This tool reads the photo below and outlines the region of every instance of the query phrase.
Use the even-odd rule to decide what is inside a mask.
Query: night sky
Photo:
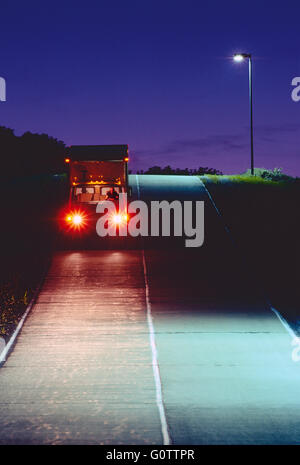
[[[286,173],[300,176],[300,104],[291,99],[291,80],[300,74],[300,1],[228,1],[158,0],[54,1],[48,2],[17,1],[1,3],[1,49],[0,76],[7,80],[7,102],[0,102],[0,124],[12,128],[18,136],[27,131],[49,134],[69,144],[128,144],[130,151],[130,170],[144,169],[154,165],[195,168],[201,166],[213,167],[227,173],[241,173],[250,166],[249,130],[248,71],[247,63],[234,63],[231,58],[235,52],[244,52],[253,54],[254,126],[255,166],[268,168],[281,167]]]

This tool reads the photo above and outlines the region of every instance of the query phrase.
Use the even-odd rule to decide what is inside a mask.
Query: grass
[[[40,282],[42,276],[45,271],[50,259],[50,249],[41,250],[37,247],[35,257],[30,249],[21,251],[18,247],[18,253],[13,254],[11,250],[7,249],[6,252],[2,252],[2,256],[0,278],[0,334],[7,342],[24,313],[33,296],[35,290]],[[27,244],[24,241],[24,250]]]
[[[245,266],[250,266],[274,307],[281,311],[300,335],[300,292],[299,279],[300,247],[299,243],[300,231],[300,214],[299,210],[300,186],[299,180],[287,177],[279,181],[265,179],[260,176],[238,175],[230,176],[209,176],[201,177],[223,217],[241,253],[245,258]]]
[[[294,178],[283,173],[281,168],[275,168],[272,170],[268,170],[264,168],[254,168],[254,175],[251,174],[250,170],[248,170],[244,173],[235,175],[212,175],[208,174],[204,176],[204,182],[221,183],[242,183],[260,185],[272,185],[280,183],[280,185],[292,183],[298,183],[300,180],[300,178]]]
[[[0,249],[1,260],[0,275],[0,335],[7,341],[24,313],[44,272],[51,257],[55,227],[56,209],[60,206],[65,195],[67,184],[63,176],[58,177],[46,175],[48,176],[36,176],[12,180],[0,186],[1,197],[7,200],[0,205],[0,214],[2,219]]]
[[[245,175],[239,174],[241,175],[206,175],[200,178],[206,183],[211,182],[211,183],[218,184],[222,184],[226,182],[235,183],[242,183],[249,184],[262,185],[260,184],[267,185],[273,184],[276,182],[271,180],[262,178],[263,177],[257,176]]]
[[[20,320],[29,302],[29,295],[28,290],[23,288],[23,286],[17,285],[13,280],[6,282],[2,283],[0,290],[0,306],[1,310],[0,315],[0,336],[4,337],[5,340],[7,340],[13,331]]]

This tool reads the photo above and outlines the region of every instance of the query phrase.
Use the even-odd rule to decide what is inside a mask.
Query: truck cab
[[[108,192],[112,186],[118,192],[128,193],[128,145],[104,145],[90,146],[86,146],[72,146],[68,149],[67,156],[65,160],[69,166],[69,172],[70,194],[69,201],[70,205],[80,203],[96,203],[105,199]]]
[[[66,155],[65,162],[68,167],[69,191],[68,206],[64,214],[64,221],[70,230],[79,230],[88,229],[94,222],[97,204],[102,201],[111,199],[111,190],[115,193],[116,200],[121,192],[130,196],[130,190],[128,186],[128,145],[74,145],[68,148]]]

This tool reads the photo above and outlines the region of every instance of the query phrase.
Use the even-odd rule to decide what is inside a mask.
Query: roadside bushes
[[[3,183],[0,188],[0,194],[6,201],[0,204],[1,230],[0,253],[1,258],[0,273],[0,335],[7,341],[18,323],[31,299],[49,263],[55,242],[56,224],[56,213],[66,197],[68,184],[65,175],[34,175],[26,177],[22,177]]]
[[[169,165],[163,168],[159,166],[154,166],[145,171],[143,170],[138,171],[137,174],[156,175],[176,175],[197,176],[206,174],[213,175],[222,175],[222,172],[216,169],[207,167],[199,167],[198,169],[194,169],[184,168],[186,169],[178,168],[173,168]]]
[[[35,134],[27,132],[17,137],[12,129],[0,125],[0,151],[2,182],[0,188],[1,201],[0,206],[1,230],[0,253],[1,260],[0,271],[0,335],[7,341],[23,314],[41,278],[50,259],[55,237],[56,211],[60,207],[66,196],[68,186],[65,171],[64,162],[65,143],[45,134]]]
[[[282,168],[277,168],[277,167],[272,170],[270,170],[263,168],[255,168],[254,171],[254,175],[258,177],[260,177],[266,180],[278,182],[283,181],[287,182],[296,180],[299,178],[294,178],[285,174],[282,172]],[[243,174],[246,176],[250,176],[251,174],[250,170],[248,170]]]

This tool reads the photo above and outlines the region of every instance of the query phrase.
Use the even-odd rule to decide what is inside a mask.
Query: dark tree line
[[[12,177],[33,175],[37,174],[58,173],[64,171],[64,165],[65,143],[45,134],[35,134],[30,132],[26,132],[20,136],[15,136],[14,130],[0,125],[0,169],[1,177],[8,178]]]
[[[159,166],[155,166],[151,167],[146,171],[141,170],[136,173],[139,174],[162,175],[189,175],[187,176],[200,175],[208,174],[215,175],[222,175],[222,172],[216,169],[212,168],[204,167],[200,167],[197,169],[192,169],[184,168],[186,169],[175,168],[171,168],[169,165],[163,168]]]
[[[0,171],[2,178],[7,178],[40,174],[52,174],[65,172],[64,160],[66,151],[66,147],[63,141],[58,140],[45,134],[35,134],[30,132],[26,132],[20,136],[15,136],[14,130],[0,125]],[[197,169],[189,169],[171,168],[169,165],[163,168],[159,166],[154,166],[145,171],[141,170],[138,174],[167,175],[195,175],[214,174],[221,175],[222,173],[214,168],[200,167]]]

